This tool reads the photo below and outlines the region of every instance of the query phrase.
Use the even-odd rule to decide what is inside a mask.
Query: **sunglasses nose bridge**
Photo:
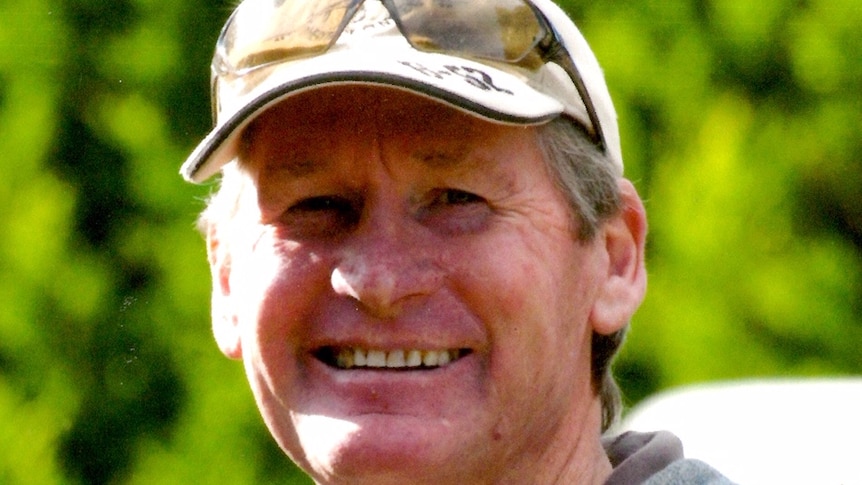
[[[345,14],[338,29],[334,34],[332,42],[336,42],[338,38],[342,35],[347,28],[354,20],[356,16],[362,9],[366,2],[366,0],[350,0],[345,10]]]
[[[351,33],[357,33],[349,27],[355,22],[365,28],[369,28],[375,25],[385,25],[390,21],[394,22],[396,26],[401,31],[399,19],[399,11],[397,5],[391,0],[351,0],[346,11],[342,24],[333,41],[334,42],[347,31]],[[362,14],[361,18],[356,16]],[[404,35],[403,30],[400,34]]]

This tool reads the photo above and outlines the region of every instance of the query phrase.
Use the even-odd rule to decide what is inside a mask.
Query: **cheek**
[[[592,259],[588,257],[589,249],[564,236],[540,240],[532,234],[514,233],[490,239],[478,239],[464,244],[448,255],[450,268],[454,268],[451,282],[480,309],[490,314],[492,320],[501,319],[510,325],[494,325],[498,331],[520,330],[541,334],[543,329],[552,330],[560,329],[559,320],[583,318],[595,294],[596,281]]]
[[[242,330],[244,350],[250,345],[262,353],[269,346],[268,352],[286,353],[284,348],[290,343],[302,340],[302,327],[297,323],[306,319],[315,306],[316,295],[325,290],[329,280],[320,257],[299,244],[279,241],[266,233],[252,245],[250,250],[234,262],[231,283],[231,290]]]
[[[462,281],[461,295],[485,326],[488,336],[486,387],[497,409],[494,427],[495,435],[527,447],[540,446],[549,441],[554,430],[574,408],[587,405],[590,400],[590,329],[588,322],[590,303],[595,294],[589,258],[582,254],[584,248],[564,244],[565,239],[537,242],[519,236],[494,241],[491,247],[466,245],[460,253],[460,274],[452,279]]]
[[[285,449],[297,449],[291,416],[285,410],[291,406],[284,400],[294,395],[298,383],[302,381],[303,370],[302,343],[307,340],[308,327],[302,323],[311,321],[318,305],[321,292],[326,290],[329,279],[324,269],[325,261],[314,252],[300,245],[281,242],[264,234],[251,248],[237,264],[236,278],[231,280],[232,290],[240,306],[238,310],[245,370],[261,414],[274,436]]]
[[[581,351],[584,341],[590,337],[588,318],[596,292],[595,266],[589,246],[581,246],[564,232],[555,233],[555,229],[538,232],[531,228],[522,232],[511,232],[489,240],[475,241],[462,247],[454,256],[456,272],[452,280],[473,312],[484,322],[490,341],[489,353],[493,380],[504,380],[507,374],[521,376],[520,384],[540,382],[559,368],[573,369],[590,358]]]

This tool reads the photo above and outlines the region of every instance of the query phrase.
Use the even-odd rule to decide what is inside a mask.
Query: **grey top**
[[[617,436],[603,439],[603,443],[614,470],[605,485],[632,485],[636,484],[653,485],[680,485],[684,484],[709,485],[732,485],[732,482],[708,465],[700,461],[684,458],[682,443],[677,437],[666,431],[650,433],[627,432]]]

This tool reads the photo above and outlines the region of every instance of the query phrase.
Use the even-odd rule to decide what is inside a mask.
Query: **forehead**
[[[325,87],[293,96],[264,112],[244,131],[243,155],[260,154],[261,150],[293,151],[334,145],[334,136],[339,137],[338,141],[354,138],[358,141],[366,141],[395,135],[416,147],[446,146],[450,151],[485,140],[490,140],[511,128],[475,117],[437,101],[393,88],[355,85]],[[270,157],[247,157],[246,161],[257,158],[257,163]]]

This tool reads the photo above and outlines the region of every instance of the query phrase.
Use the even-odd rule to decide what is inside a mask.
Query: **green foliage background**
[[[210,188],[185,185],[177,174],[179,164],[209,127],[208,65],[215,37],[232,4],[225,0],[0,0],[0,272],[0,482],[12,484],[91,483],[207,483],[304,482],[272,443],[257,414],[239,364],[222,358],[211,339],[208,314],[209,280],[203,245],[192,224]],[[601,59],[621,118],[627,171],[647,202],[651,223],[649,246],[650,291],[616,368],[630,404],[663,388],[687,382],[748,377],[862,374],[862,135],[862,5],[856,0],[622,0],[613,2],[565,1]]]

